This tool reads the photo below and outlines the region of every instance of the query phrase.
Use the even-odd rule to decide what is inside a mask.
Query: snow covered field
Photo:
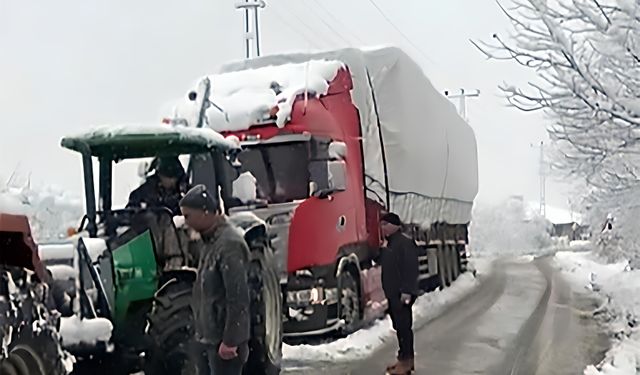
[[[285,367],[294,367],[307,365],[320,362],[350,362],[368,358],[386,344],[395,340],[395,333],[392,328],[389,316],[374,323],[371,327],[356,332],[345,338],[328,343],[317,345],[284,345],[283,352]],[[414,318],[414,330],[419,328],[445,311],[447,307],[459,301],[469,294],[479,285],[480,281],[470,271],[459,277],[452,286],[441,291],[437,290],[422,296],[417,300],[413,308]],[[489,271],[489,261],[477,260],[473,263],[479,276]]]
[[[626,261],[608,264],[590,251],[577,252],[571,251],[557,253],[555,257],[556,264],[576,287],[583,291],[588,290],[593,292],[603,302],[597,309],[589,313],[603,320],[609,328],[613,341],[612,346],[601,363],[592,365],[585,369],[584,374],[589,375],[595,375],[599,374],[608,375],[637,374],[640,367],[640,333],[638,329],[638,321],[640,314],[640,270],[630,270]],[[577,244],[584,250],[586,244]]]

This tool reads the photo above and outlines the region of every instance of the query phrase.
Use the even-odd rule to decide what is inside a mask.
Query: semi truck
[[[437,91],[416,62],[400,49],[390,47],[377,49],[344,49],[315,53],[283,54],[244,60],[223,65],[216,74],[203,77],[176,108],[171,122],[191,126],[207,126],[240,143],[242,150],[238,156],[242,166],[228,183],[236,198],[225,202],[231,216],[251,212],[266,222],[279,267],[285,314],[284,333],[286,337],[317,335],[332,332],[350,333],[372,320],[384,315],[387,305],[381,286],[381,271],[376,259],[383,242],[378,221],[385,212],[396,212],[405,224],[403,230],[415,240],[420,249],[420,285],[424,291],[447,286],[464,270],[468,244],[467,228],[478,187],[477,147],[473,130],[458,114],[454,105]]]

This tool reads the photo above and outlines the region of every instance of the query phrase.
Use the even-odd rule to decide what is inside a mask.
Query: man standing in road
[[[249,250],[243,238],[227,221],[224,215],[220,210],[217,197],[212,196],[203,185],[198,185],[190,190],[179,203],[187,225],[200,233],[204,244],[200,256],[197,275],[193,290],[193,301],[192,306],[197,340],[205,346],[211,375],[240,375],[248,358],[249,350],[248,343],[250,336],[250,301],[247,277],[247,268],[249,264]]]
[[[389,304],[389,312],[393,326],[396,331],[399,347],[397,362],[387,368],[388,374],[410,374],[414,369],[414,340],[412,324],[412,307],[418,295],[418,250],[415,242],[401,231],[402,223],[397,214],[387,213],[381,219],[381,228],[383,236],[387,239],[387,247],[382,249],[380,259],[382,270],[382,280],[383,288]]]

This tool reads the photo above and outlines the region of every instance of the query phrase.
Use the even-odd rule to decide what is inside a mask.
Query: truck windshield
[[[257,192],[257,198],[266,200],[270,203],[284,203],[308,197],[309,185],[309,155],[308,142],[288,142],[288,143],[257,145],[246,149],[240,154],[239,159],[242,163],[241,172],[250,172],[256,178]]]

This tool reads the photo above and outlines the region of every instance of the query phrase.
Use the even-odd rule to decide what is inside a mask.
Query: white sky
[[[78,156],[59,147],[59,140],[64,135],[95,124],[158,121],[167,104],[187,91],[199,76],[213,72],[221,62],[244,57],[242,14],[234,9],[235,1],[205,0],[94,0],[22,1],[0,0],[0,175],[6,178],[17,170],[24,179],[29,174],[34,185],[57,185],[68,190],[81,192],[81,163]],[[468,113],[478,140],[480,171],[480,202],[493,202],[513,194],[523,195],[527,200],[538,200],[538,151],[529,145],[546,138],[544,117],[540,114],[526,114],[507,107],[497,88],[504,81],[521,85],[535,78],[533,73],[511,63],[488,61],[468,40],[489,40],[493,33],[506,34],[510,25],[493,0],[376,0],[385,13],[423,52],[418,51],[384,20],[368,0],[267,0],[268,6],[261,14],[263,54],[319,48],[326,49],[348,46],[392,44],[402,47],[419,61],[436,86],[442,90],[481,89],[482,96],[468,101]],[[553,181],[547,184],[548,203],[560,207],[567,206],[567,190]]]

